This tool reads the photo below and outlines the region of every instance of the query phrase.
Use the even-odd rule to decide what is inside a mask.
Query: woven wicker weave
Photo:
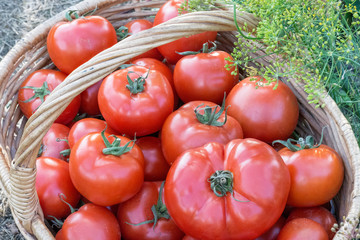
[[[111,48],[104,51],[71,73],[61,85],[57,87],[30,119],[26,120],[21,113],[17,103],[17,92],[22,81],[33,71],[43,68],[54,68],[46,51],[46,37],[49,30],[55,23],[64,19],[64,12],[59,14],[45,22],[32,31],[13,48],[0,64],[0,93],[1,97],[0,106],[1,121],[0,148],[0,185],[8,198],[14,218],[20,230],[26,239],[52,239],[53,235],[45,224],[35,190],[35,161],[42,138],[56,118],[66,107],[75,96],[116,69],[123,63],[135,56],[155,47],[182,37],[209,30],[219,31],[218,39],[220,48],[231,52],[233,46],[235,30],[233,15],[231,11],[220,10],[208,12],[200,12],[183,15],[153,28],[134,35],[120,42]],[[323,126],[327,126],[324,139],[325,143],[337,150],[343,159],[345,167],[345,180],[341,190],[334,200],[337,216],[340,220],[344,216],[350,219],[357,219],[360,214],[360,188],[359,183],[360,165],[360,151],[352,130],[349,124],[332,99],[328,96],[321,100],[326,104],[326,108],[315,108],[307,103],[306,95],[301,84],[288,79],[287,83],[295,93],[300,103],[300,119],[297,129],[301,134],[312,134],[318,139]],[[96,14],[106,17],[116,28],[133,18],[142,18],[154,16],[156,8],[162,5],[166,1],[134,1],[130,2],[110,0],[90,1],[82,2],[70,9],[77,9],[81,14],[98,7]],[[237,19],[241,27],[245,21],[250,30],[256,27],[258,20],[248,13],[239,13]],[[349,234],[354,230],[355,221],[348,221],[336,234],[335,239],[348,239]],[[261,58],[261,62],[268,65],[275,60],[271,57]]]

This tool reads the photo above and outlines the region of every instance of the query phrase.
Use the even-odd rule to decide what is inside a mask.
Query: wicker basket
[[[22,115],[17,104],[17,94],[20,84],[33,71],[44,68],[54,68],[47,53],[46,44],[46,37],[49,30],[55,23],[64,19],[64,11],[45,22],[29,33],[8,53],[0,64],[0,92],[1,96],[0,107],[1,118],[0,153],[0,181],[2,190],[9,201],[13,216],[21,232],[26,239],[52,239],[53,235],[45,224],[35,189],[35,160],[42,138],[56,118],[66,107],[75,96],[113,71],[129,59],[150,49],[182,37],[209,30],[219,31],[218,38],[220,48],[231,52],[235,39],[233,12],[220,10],[209,12],[200,12],[183,15],[151,29],[136,34],[120,42],[111,48],[104,51],[71,73],[63,83],[57,88],[52,93],[33,116],[28,120]],[[353,219],[358,219],[360,215],[360,188],[359,183],[360,165],[360,151],[352,130],[349,124],[329,95],[322,100],[326,107],[317,109],[307,103],[306,95],[301,84],[290,79],[286,82],[296,95],[300,104],[300,119],[297,129],[301,134],[312,134],[318,139],[323,126],[328,126],[324,138],[325,143],[337,150],[343,159],[345,167],[345,179],[341,190],[334,200],[337,218],[341,222],[344,215],[348,219],[335,236],[335,239],[349,239],[349,234],[354,231],[356,223]],[[154,10],[163,4],[165,0],[143,1],[88,0],[78,4],[70,9],[77,9],[81,14],[97,8],[96,14],[106,17],[117,28],[133,18],[144,18],[154,16]],[[258,20],[248,13],[239,13],[237,19],[240,26],[246,22],[250,29],[256,27]],[[263,63],[269,65],[274,59],[270,57],[260,59]]]

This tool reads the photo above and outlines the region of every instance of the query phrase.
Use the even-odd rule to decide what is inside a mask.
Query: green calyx
[[[96,8],[87,12],[80,16],[78,12],[78,10],[70,10],[65,13],[65,18],[69,21],[71,22],[72,21],[75,19],[83,18],[84,17],[93,15],[98,9],[97,6]]]
[[[176,53],[183,56],[191,55],[195,55],[201,53],[210,53],[216,50],[217,48],[217,47],[216,43],[211,41],[211,42],[213,46],[210,49],[209,46],[208,42],[207,42],[203,44],[203,48],[201,50],[197,51],[192,51],[176,52]]]
[[[321,136],[320,140],[318,144],[315,144],[315,141],[313,136],[307,136],[305,139],[301,137],[298,140],[289,138],[287,141],[280,140],[276,140],[271,144],[279,143],[283,145],[293,152],[299,151],[305,149],[312,149],[317,148],[322,144],[323,138],[323,132],[325,128],[325,126],[322,130]]]
[[[211,176],[208,180],[210,183],[210,187],[216,196],[221,197],[227,196],[227,193],[230,193],[232,198],[237,201],[240,202],[250,202],[248,201],[243,201],[239,200],[234,197],[233,186],[233,173],[227,170],[216,170]]]
[[[120,156],[130,151],[131,151],[134,146],[136,139],[133,140],[128,142],[123,146],[120,146],[122,140],[114,135],[110,135],[110,137],[114,137],[116,139],[111,144],[105,135],[105,128],[101,133],[102,138],[105,144],[105,148],[102,150],[103,154],[108,155]],[[128,146],[132,143],[134,143],[130,146]]]
[[[130,78],[129,73],[134,73],[133,71],[129,71],[127,77],[128,83],[126,86],[126,88],[132,93],[130,94],[135,94],[143,92],[145,87],[145,81],[148,76],[150,69],[149,69],[145,77],[139,75],[139,77],[133,80]]]
[[[122,26],[117,29],[115,29],[116,33],[116,34],[118,37],[118,39],[119,41],[124,39],[130,35],[132,35],[129,32],[128,28],[124,26]]]
[[[152,206],[151,208],[154,218],[150,220],[149,220],[136,224],[125,222],[128,224],[134,226],[139,226],[144,224],[153,223],[153,229],[155,228],[157,223],[159,219],[163,218],[168,219],[170,219],[170,216],[165,205],[162,200],[162,194],[165,182],[164,180],[161,185],[157,202],[157,204]]]
[[[218,105],[214,107],[206,106],[203,107],[204,104],[200,104],[200,105],[196,107],[194,111],[197,119],[202,123],[208,125],[215,126],[219,127],[224,125],[226,123],[227,119],[227,108],[225,109],[225,95],[220,109],[218,112],[217,110],[219,106]],[[223,122],[219,122],[218,120],[223,113],[225,111],[225,118]],[[198,112],[201,110],[205,111],[202,113]]]
[[[33,90],[34,94],[33,96],[28,99],[22,102],[26,103],[31,101],[37,98],[41,98],[40,99],[42,103],[45,101],[45,96],[49,95],[51,92],[46,81],[45,81],[42,86],[38,88],[36,87],[30,86],[26,86],[22,88],[25,89],[29,89]]]

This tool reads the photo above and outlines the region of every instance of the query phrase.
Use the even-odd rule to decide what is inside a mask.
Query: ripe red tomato
[[[88,134],[93,133],[99,132],[99,133],[105,129],[107,129],[104,131],[110,134],[116,134],[116,132],[108,126],[104,120],[102,120],[94,118],[85,118],[80,120],[73,124],[73,125],[70,129],[68,136],[68,140],[70,148],[72,148],[79,139]]]
[[[22,112],[26,118],[30,118],[32,114],[36,111],[42,102],[44,102],[47,97],[54,88],[60,84],[68,76],[61,72],[54,70],[46,69],[42,69],[33,72],[29,75],[21,85],[19,91],[18,96],[18,100],[19,106]],[[63,112],[55,121],[57,123],[68,124],[75,117],[78,112],[80,106],[81,98],[80,96],[76,96],[73,100]]]
[[[111,128],[122,134],[126,134],[130,136],[145,136],[159,131],[167,116],[173,111],[174,105],[174,98],[172,89],[170,84],[164,75],[158,71],[154,70],[150,70],[141,66],[133,66],[116,71],[105,78],[99,90],[98,99],[100,110],[104,118]]]
[[[65,73],[70,74],[75,69],[100,52],[114,45],[117,41],[116,31],[110,22],[101,16],[87,16],[74,19],[70,22],[61,21],[56,24],[51,28],[47,37],[47,47],[49,55],[55,66]]]
[[[69,145],[67,141],[70,129],[65,125],[57,123],[53,123],[53,124],[43,138],[41,148],[39,152],[41,157],[52,157],[57,158],[62,160],[66,160],[68,159],[68,155],[61,154],[65,152],[62,152],[69,149]]]
[[[209,41],[215,41],[216,36],[218,32],[211,31],[213,32],[206,32],[198,34],[193,35],[188,37],[184,37],[172,42],[158,47],[159,52],[165,57],[168,62],[172,64],[176,63],[179,59],[184,57],[176,52],[197,51],[201,49],[203,44]],[[155,17],[154,22],[154,26],[167,21],[179,15],[178,11],[180,7],[184,0],[169,0],[160,8]]]
[[[162,182],[144,182],[144,183],[140,191],[132,198],[125,202],[120,204],[118,209],[117,216],[124,239],[136,239],[159,240],[181,240],[184,234],[175,224],[171,217],[168,214],[165,206],[162,200],[158,201],[159,199],[160,189]],[[155,217],[152,209],[156,209],[156,213],[160,217],[155,221],[135,226],[133,225],[153,220]],[[161,200],[163,197],[162,193]]]
[[[285,224],[285,225],[280,232],[278,236],[277,240],[302,240],[306,239],[319,240],[327,240],[329,239],[327,234],[324,228],[318,223],[312,220],[305,218],[296,218],[289,222]]]
[[[80,199],[80,195],[74,186],[70,178],[69,171],[69,164],[62,160],[56,158],[48,157],[39,157],[36,161],[36,166],[37,170],[35,187],[44,216],[47,219],[54,219],[50,216],[52,216],[58,219],[67,217],[70,213],[70,209],[68,205],[60,199],[61,198],[68,203],[73,207],[76,207]]]
[[[291,211],[286,221],[288,222],[296,218],[307,218],[312,220],[322,225],[326,231],[328,235],[329,239],[333,239],[333,238],[335,234],[331,229],[337,221],[330,211],[323,207],[319,206],[315,207],[301,208],[296,208]]]
[[[84,90],[81,94],[81,103],[79,111],[81,113],[85,113],[89,115],[89,116],[93,116],[100,115],[101,113],[98,104],[98,92],[102,82],[102,80],[100,80],[100,81],[96,83]]]
[[[245,138],[252,137],[270,143],[275,140],[286,139],[291,135],[297,125],[299,113],[299,106],[295,95],[287,85],[280,81],[278,81],[278,86],[274,91],[275,82],[268,85],[265,84],[263,78],[257,76],[255,77],[248,77],[238,83],[230,92],[226,99],[226,105],[230,106],[228,110],[229,115],[238,120],[243,128]],[[260,87],[256,88],[258,84]]]
[[[207,53],[205,52],[194,55],[188,55],[182,58],[176,63],[174,71],[174,84],[178,95],[182,101],[186,103],[190,101],[199,100],[212,101],[220,105],[224,97],[224,93],[228,94],[233,87],[238,83],[239,78],[238,74],[232,76],[231,72],[235,70],[234,66],[230,71],[224,67],[231,62],[225,59],[229,58],[232,59],[231,55],[223,51],[214,51]]]
[[[77,141],[71,150],[69,163],[70,177],[75,186],[84,197],[93,203],[102,206],[111,206],[127,200],[136,194],[140,189],[143,183],[144,175],[144,162],[143,155],[140,148],[126,137],[111,135],[103,132],[89,134]],[[115,139],[110,143],[110,138]]]
[[[56,234],[56,240],[83,240],[96,239],[117,240],[121,239],[121,234],[119,225],[115,216],[111,211],[104,207],[99,206],[89,203],[84,205],[77,211],[68,216],[65,220],[61,230]]]
[[[291,186],[288,201],[288,205],[298,207],[309,207],[318,206],[326,203],[332,199],[338,192],[341,188],[344,176],[344,168],[342,160],[336,151],[325,145],[320,145],[319,147],[315,148],[299,150],[294,152],[287,148],[283,148],[279,152],[290,172],[291,180]]]
[[[189,150],[181,154],[170,168],[165,184],[164,193],[164,198],[169,214],[180,229],[186,234],[198,239],[253,239],[259,236],[269,229],[279,218],[284,210],[290,186],[290,178],[288,170],[278,153],[267,144],[255,139],[237,139],[231,141],[226,145],[212,142],[201,147]]]
[[[153,27],[153,23],[148,20],[144,19],[135,19],[129,22],[124,25],[128,30],[128,33],[131,35],[135,34],[144,30],[149,29]],[[133,58],[133,60],[141,58],[153,58],[158,60],[162,60],[164,58],[163,57],[156,47],[155,48],[148,51]]]
[[[225,112],[215,109],[217,105],[214,103],[206,101],[192,101],[184,105],[169,115],[169,116],[164,123],[161,132],[162,150],[165,157],[169,164],[172,164],[180,154],[186,150],[196,147],[199,147],[210,142],[216,142],[225,144],[231,140],[234,139],[243,137],[242,129],[239,123],[233,118],[227,115],[226,123],[225,121]],[[207,116],[208,119],[203,119],[205,114],[211,109],[218,114],[218,119],[213,118],[211,122],[211,116]],[[224,122],[225,124],[221,126],[217,126],[218,124]],[[205,105],[207,108],[206,113],[204,109]],[[202,116],[197,116],[198,114],[202,114]],[[195,112],[195,108],[198,113]]]
[[[259,237],[254,240],[276,240],[282,228],[285,224],[286,220],[285,217],[281,216],[280,217],[276,223],[267,231]]]
[[[144,181],[160,181],[165,180],[170,166],[166,160],[163,154],[161,146],[161,142],[159,138],[151,136],[146,136],[140,138],[136,140],[136,144],[139,146],[142,151],[144,156],[145,166]]]

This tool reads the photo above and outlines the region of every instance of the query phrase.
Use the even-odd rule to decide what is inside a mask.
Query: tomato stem
[[[176,52],[176,53],[183,56],[191,55],[195,55],[201,53],[210,53],[216,50],[217,48],[217,46],[215,42],[209,41],[211,42],[213,46],[210,49],[209,46],[208,42],[204,43],[202,49],[198,51],[192,51]]]
[[[249,202],[249,200],[245,201],[242,201],[235,198],[233,194],[233,173],[227,170],[216,170],[211,176],[208,180],[210,183],[210,187],[213,191],[215,195],[219,197],[223,197],[227,195],[228,192],[230,192],[231,196],[235,201],[242,202]]]
[[[46,81],[45,81],[41,87],[25,86],[21,88],[25,89],[29,89],[33,90],[34,95],[28,99],[22,102],[26,103],[31,101],[37,98],[40,98],[41,102],[43,103],[45,99],[45,95],[46,96],[50,94],[50,90]]]
[[[322,128],[321,136],[320,140],[318,144],[315,144],[315,142],[314,137],[309,135],[305,139],[301,137],[298,140],[290,138],[286,141],[280,140],[276,140],[271,144],[279,143],[283,145],[293,152],[299,151],[305,149],[310,149],[317,148],[322,144],[323,138],[323,133],[326,126]]]
[[[130,35],[132,35],[129,32],[127,27],[123,26],[119,27],[119,28],[115,30],[116,32],[117,37],[118,35],[118,40],[120,41],[124,39]]]
[[[129,71],[127,75],[128,85],[126,85],[126,87],[131,93],[132,94],[136,94],[144,91],[145,86],[144,86],[146,82],[145,81],[149,74],[150,70],[151,69],[149,69],[145,77],[141,76],[133,80],[130,78],[129,73],[136,73],[132,71]]]
[[[114,135],[110,135],[109,137],[113,137],[116,139],[112,142],[114,143],[110,143],[108,139],[106,138],[105,133],[106,127],[101,133],[101,135],[106,147],[102,150],[103,154],[108,155],[110,155],[119,156],[128,152],[131,151],[135,144],[136,138],[136,137],[132,140],[128,142],[123,146],[120,146],[121,141],[122,140]],[[128,146],[132,143],[133,143],[132,146]]]
[[[208,125],[215,126],[219,127],[224,125],[226,123],[227,119],[227,107],[225,110],[225,95],[220,109],[217,113],[217,110],[219,106],[211,107],[209,106],[201,107],[205,104],[200,104],[200,105],[196,107],[194,111],[197,119],[202,123]],[[223,122],[219,122],[218,120],[224,111],[225,111],[225,118]],[[202,115],[199,111],[201,110],[205,111]]]
[[[159,219],[163,218],[168,219],[170,219],[170,216],[165,205],[162,200],[162,194],[165,182],[166,181],[163,181],[160,188],[158,197],[157,204],[152,206],[151,209],[154,217],[153,219],[138,223],[139,224],[135,224],[126,222],[128,224],[134,226],[139,226],[144,224],[153,223],[153,229],[155,228],[157,223]]]

